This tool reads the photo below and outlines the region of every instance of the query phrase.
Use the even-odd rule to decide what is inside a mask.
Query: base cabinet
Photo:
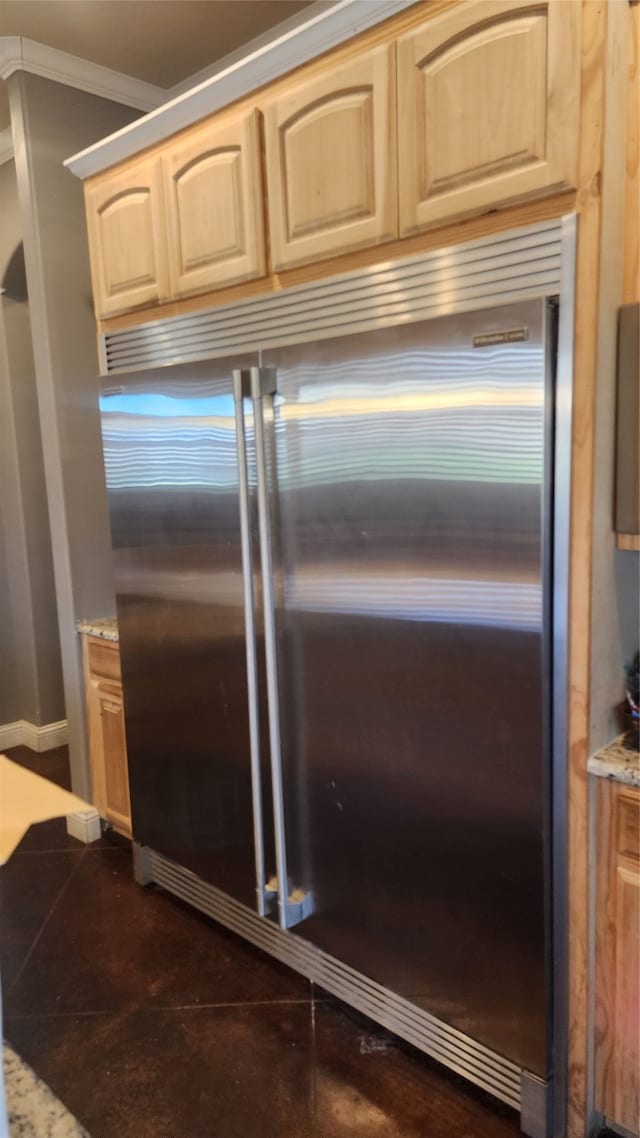
[[[596,1108],[612,1123],[634,1136],[640,1132],[640,789],[599,779],[597,788],[597,857],[596,962],[596,1033],[595,1072]]]
[[[85,639],[84,657],[93,799],[100,816],[110,823],[116,831],[131,838],[131,817],[123,702],[118,643],[87,635]]]

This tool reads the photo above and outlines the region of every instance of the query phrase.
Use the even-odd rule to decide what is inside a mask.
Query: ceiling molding
[[[168,99],[168,92],[164,89],[26,38],[18,36],[0,37],[0,78],[5,80],[18,71],[23,71],[144,111],[154,110]]]
[[[333,6],[315,5],[273,29],[267,38],[263,36],[245,46],[241,54],[234,52],[220,61],[210,77],[135,122],[66,160],[64,165],[82,180],[129,157],[218,110],[382,21],[415,4],[416,0],[338,0]]]
[[[14,152],[12,134],[11,128],[9,127],[0,132],[0,166],[14,158]]]

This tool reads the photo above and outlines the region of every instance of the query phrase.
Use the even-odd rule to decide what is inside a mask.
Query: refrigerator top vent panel
[[[101,336],[102,374],[111,374],[227,356],[242,352],[329,338],[560,293],[562,218],[397,261],[380,263],[375,266],[241,302],[152,322]]]

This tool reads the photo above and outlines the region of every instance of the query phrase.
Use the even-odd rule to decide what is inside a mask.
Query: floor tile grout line
[[[7,997],[11,996],[23,974],[26,967],[32,955],[61,900],[78,870],[86,854],[86,850],[80,851],[76,863],[72,868],[65,882],[57,894],[43,922],[30,947],[7,992]]]
[[[110,847],[108,848],[100,847],[96,850],[91,850],[91,848],[79,842],[73,846],[36,849],[17,850],[14,856],[15,858],[26,857],[40,856],[44,854],[50,855],[54,854],[56,855],[74,853],[88,853],[92,852],[99,853],[113,852],[119,847]]]
[[[174,1005],[157,1005],[144,1010],[173,1011],[207,1010],[239,1008],[283,1006],[305,1006],[310,1004],[310,999],[286,999],[243,1001],[228,1001],[217,1003],[202,1003]]]
[[[219,1003],[169,1005],[165,1004],[151,1004],[147,1006],[140,1006],[136,1013],[141,1015],[171,1012],[183,1012],[188,1011],[242,1009],[257,1007],[310,1006],[309,999],[289,1000],[282,999],[278,1000],[252,1001],[231,1001]],[[18,1020],[54,1019],[61,1018],[115,1016],[127,1010],[126,1006],[115,1008],[83,1011],[79,1010],[27,1013],[12,1013],[5,1016],[6,1022]]]
[[[319,1124],[318,1120],[317,1101],[317,1057],[316,1034],[316,998],[315,993],[316,985],[314,981],[311,981],[311,1057],[311,1106],[312,1114],[311,1121],[313,1133],[320,1137],[318,1129]]]
[[[117,1009],[116,1011],[110,1010],[72,1011],[24,1013],[17,1013],[5,1014],[4,1019],[4,1025],[5,1027],[10,1023],[18,1021],[26,1021],[46,1019],[51,1019],[96,1018],[103,1016],[115,1016],[123,1009]]]

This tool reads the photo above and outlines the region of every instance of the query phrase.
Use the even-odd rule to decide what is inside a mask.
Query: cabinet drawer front
[[[539,3],[520,0],[470,0],[402,37],[398,42],[400,210],[400,235],[405,236],[444,221],[524,198],[576,185],[580,74],[580,4],[556,0]]]
[[[167,210],[171,295],[180,296],[264,276],[266,268],[259,116],[257,110],[221,123],[209,123],[183,136],[179,145],[168,145],[163,155]]]
[[[397,182],[396,178],[394,46],[384,45],[323,76],[312,79],[268,105],[264,114],[269,198],[269,213],[273,268],[277,270],[330,257],[346,251],[389,240],[397,235]]]
[[[618,821],[617,833],[618,853],[627,858],[640,862],[640,795],[628,795],[622,792],[618,800]]]
[[[89,638],[87,647],[88,651],[88,670],[90,674],[114,681],[119,685],[121,681],[119,646],[114,642],[108,642],[97,639]]]
[[[86,207],[96,316],[107,317],[129,309],[158,302],[168,297],[168,282],[161,161],[159,156],[137,162],[117,175],[111,174],[86,186]]]

